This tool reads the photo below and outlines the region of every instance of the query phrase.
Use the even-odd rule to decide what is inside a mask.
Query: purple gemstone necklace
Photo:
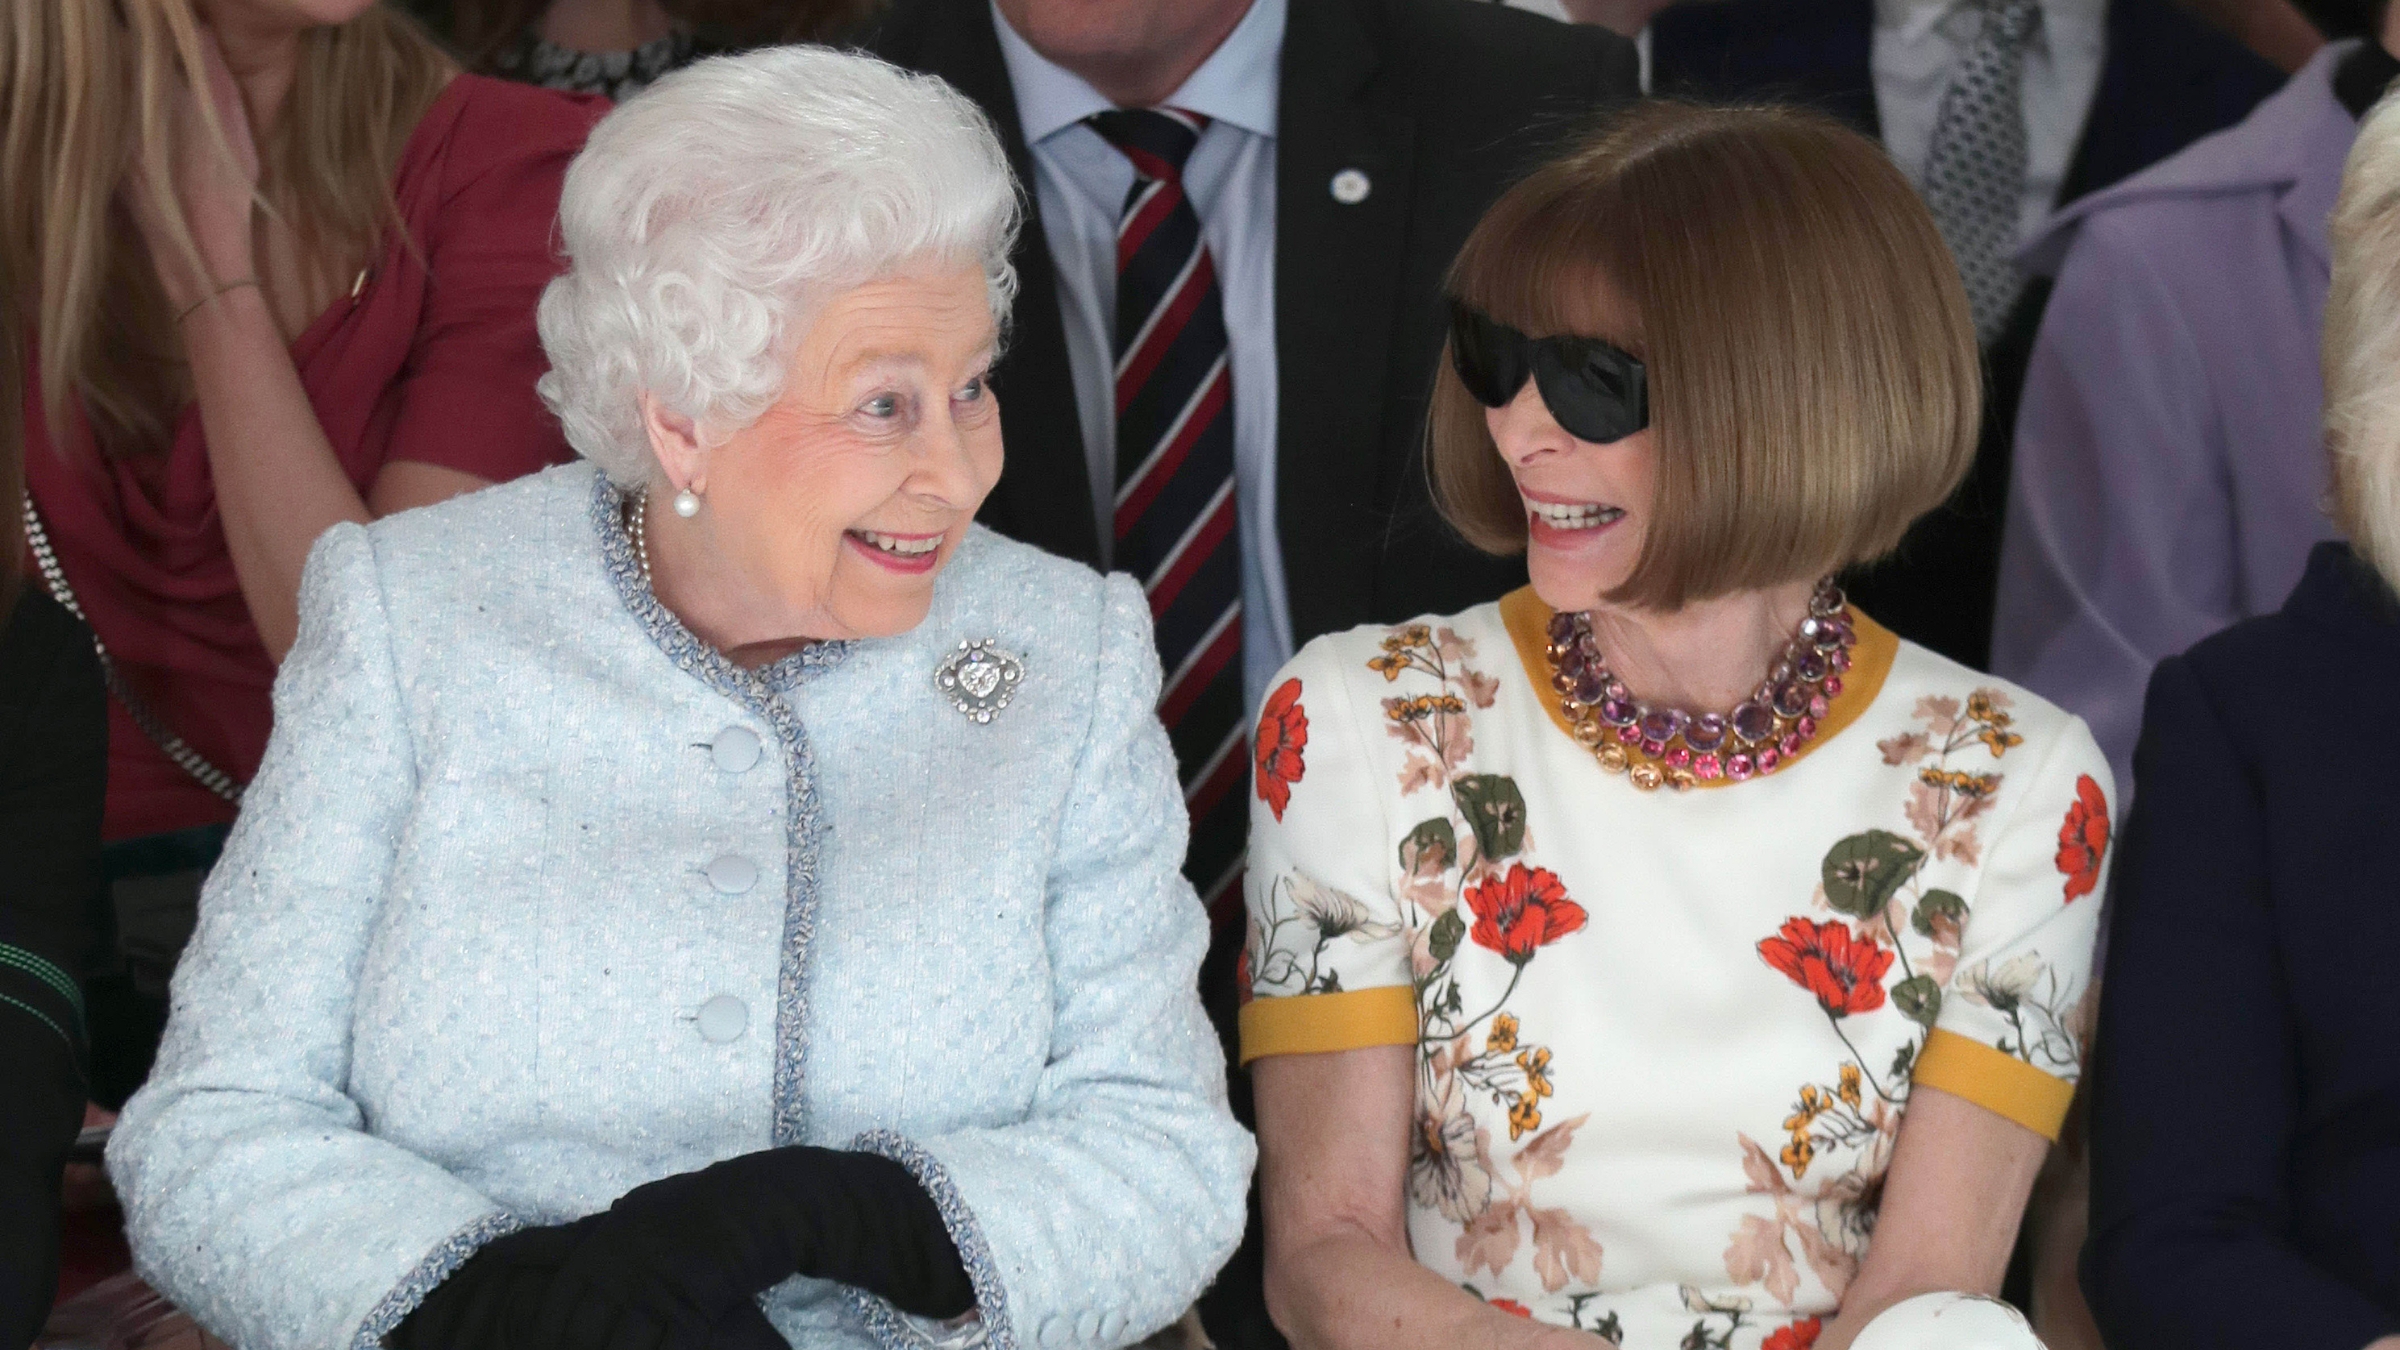
[[[1842,590],[1828,577],[1814,589],[1806,616],[1755,692],[1727,713],[1698,713],[1641,702],[1606,666],[1587,612],[1557,613],[1549,622],[1547,655],[1561,711],[1574,734],[1608,772],[1627,775],[1636,788],[1648,792],[1663,786],[1678,790],[1721,779],[1739,782],[1776,771],[1814,738],[1850,664],[1856,633]]]

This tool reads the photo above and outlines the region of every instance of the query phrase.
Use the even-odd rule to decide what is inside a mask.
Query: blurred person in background
[[[2400,104],[2387,97],[2360,126],[2334,214],[2322,362],[2334,522],[2351,541],[2317,543],[2281,611],[2246,621],[2160,662],[2150,679],[2115,895],[2090,1099],[2092,1206],[2082,1279],[2109,1350],[2400,1350],[2400,1051],[2400,988],[2387,969],[2400,935],[2387,843],[2400,810],[2400,786],[2378,774],[2332,771],[2317,736],[2339,737],[2337,763],[2379,765],[2400,752],[2400,730],[2370,715],[2400,681]]]
[[[561,432],[532,389],[542,367],[532,309],[555,268],[549,241],[560,179],[600,104],[460,73],[411,19],[365,0],[50,0],[9,6],[0,33],[1,254],[25,351],[21,394],[0,411],[0,433],[21,448],[30,492],[25,520],[49,590],[89,620],[114,683],[105,830],[123,972],[94,983],[95,1097],[112,1106],[141,1080],[164,1013],[164,983],[192,923],[198,887],[268,739],[270,682],[294,638],[302,560],[324,529],[441,500],[566,458]]]
[[[1992,646],[1992,668],[2084,716],[2126,783],[2152,665],[2240,619],[2273,611],[2300,578],[2314,543],[2335,533],[2327,514],[2319,350],[2331,257],[2327,226],[2359,120],[2400,72],[2400,14],[2363,4],[2378,39],[2334,41],[2242,123],[2065,210],[2044,230],[2027,254],[2034,274],[2057,278],[2029,366],[2019,417]]]
[[[849,36],[879,6],[879,0],[412,0],[411,7],[450,40],[470,69],[545,87],[625,99],[666,73],[707,54],[787,42],[837,42]]]

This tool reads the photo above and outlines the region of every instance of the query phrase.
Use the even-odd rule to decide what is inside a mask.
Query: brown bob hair
[[[1607,601],[1670,611],[1692,601],[1826,574],[1891,552],[1912,522],[1951,494],[1973,459],[1981,418],[1980,360],[1966,296],[1953,257],[1916,193],[1878,145],[1824,116],[1791,108],[1719,107],[1653,100],[1634,106],[1502,195],[1473,231],[1449,273],[1451,296],[1533,336],[1568,333],[1605,338],[1646,362],[1657,476],[1641,557]],[[1497,555],[1526,547],[1525,508],[1476,400],[1458,379],[1445,346],[1429,409],[1428,466],[1435,503],[1466,541]]]

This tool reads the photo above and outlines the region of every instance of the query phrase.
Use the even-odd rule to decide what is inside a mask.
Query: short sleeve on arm
[[[552,240],[564,173],[607,104],[548,91],[477,79],[452,139],[438,211],[423,230],[430,285],[403,382],[386,460],[407,460],[445,467],[498,483],[571,459],[561,428],[534,390],[547,365],[534,317],[542,290],[563,269]]]
[[[1393,892],[1385,845],[1392,835],[1337,640],[1321,639],[1306,647],[1274,680],[1257,729],[1251,803],[1251,837],[1244,881],[1248,920],[1239,977],[1244,1001],[1238,1018],[1243,1063],[1265,1055],[1319,1053],[1416,1042],[1418,1023],[1409,955],[1410,932]]]
[[[2032,772],[2030,785],[1987,846],[1978,890],[1967,902],[1960,953],[1913,1075],[1914,1081],[1965,1098],[2055,1141],[2064,1121],[2084,1057],[2093,961],[2112,817],[2113,787],[2108,764],[2081,721],[2069,719]]]

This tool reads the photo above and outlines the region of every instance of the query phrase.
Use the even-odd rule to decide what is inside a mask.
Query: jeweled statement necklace
[[[1549,621],[1547,655],[1560,708],[1578,741],[1590,748],[1605,771],[1625,775],[1642,792],[1664,787],[1679,790],[1720,779],[1739,782],[1776,771],[1814,738],[1850,664],[1856,633],[1842,590],[1828,577],[1813,592],[1807,616],[1754,693],[1725,714],[1692,712],[1640,701],[1606,666],[1587,612],[1559,613]]]

